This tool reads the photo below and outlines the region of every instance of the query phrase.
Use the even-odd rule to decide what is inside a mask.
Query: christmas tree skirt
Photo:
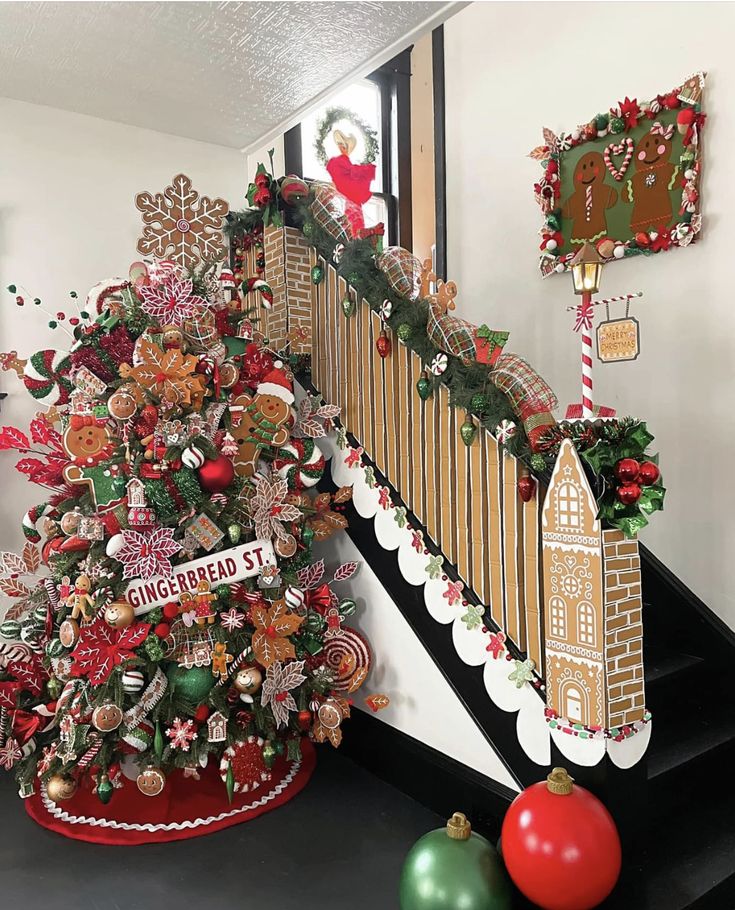
[[[50,800],[43,789],[24,801],[26,809],[31,818],[42,826],[70,838],[101,844],[126,845],[174,841],[201,836],[252,819],[285,803],[302,790],[310,778],[315,766],[315,749],[307,739],[302,744],[302,758],[300,762],[288,762],[279,757],[273,766],[271,779],[251,793],[235,793],[230,804],[216,763],[210,762],[207,768],[200,771],[200,781],[185,778],[182,771],[175,771],[169,777],[164,791],[157,797],[149,797],[139,791],[134,781],[125,779],[123,788],[115,791],[108,805],[103,805],[88,787],[81,787],[73,797],[57,805]]]

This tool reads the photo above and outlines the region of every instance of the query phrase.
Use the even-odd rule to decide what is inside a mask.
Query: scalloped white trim
[[[465,608],[460,604],[452,605],[444,595],[448,583],[440,578],[432,579],[428,575],[429,554],[417,551],[413,544],[413,531],[407,527],[393,531],[389,526],[395,519],[396,507],[392,505],[387,509],[380,506],[378,484],[371,488],[366,481],[365,469],[360,462],[348,464],[348,457],[357,450],[349,446],[339,450],[335,436],[323,448],[330,450],[332,480],[340,486],[352,486],[355,507],[361,517],[374,520],[376,538],[383,548],[397,553],[398,565],[404,580],[415,586],[424,586],[424,600],[427,610],[435,621],[452,627],[452,639],[458,655],[466,665],[483,667],[483,680],[489,697],[497,707],[507,712],[516,712],[516,734],[523,751],[533,762],[546,767],[551,763],[551,736],[564,756],[585,767],[595,765],[608,753],[612,761],[620,768],[630,768],[642,758],[650,740],[650,722],[645,730],[621,743],[606,739],[581,739],[550,730],[544,714],[544,702],[527,682],[520,690],[508,678],[511,664],[502,657],[496,660],[487,649],[487,636],[478,628],[469,631],[461,618]]]
[[[113,819],[108,819],[73,815],[50,800],[45,785],[40,792],[45,809],[55,818],[68,824],[83,824],[98,827],[111,828],[119,830],[148,832],[175,831],[204,827],[253,810],[265,805],[281,794],[294,779],[301,766],[301,761],[296,761],[292,765],[285,777],[269,792],[253,802],[241,807],[204,818],[199,818],[178,823],[144,824],[120,822]]]

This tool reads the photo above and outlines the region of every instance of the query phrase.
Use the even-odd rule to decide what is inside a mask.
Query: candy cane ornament
[[[261,279],[256,277],[251,277],[242,282],[241,289],[245,296],[252,291],[258,291],[261,296],[261,303],[264,309],[271,309],[273,305],[273,301],[274,297],[272,289],[268,283]]]

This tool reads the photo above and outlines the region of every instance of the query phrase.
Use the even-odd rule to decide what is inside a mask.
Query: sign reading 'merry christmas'
[[[230,549],[209,555],[175,567],[170,577],[156,576],[150,579],[130,582],[124,596],[134,608],[137,616],[171,601],[176,601],[183,592],[195,592],[199,582],[204,579],[213,587],[219,584],[235,582],[259,574],[263,566],[277,562],[270,540],[256,540]]]

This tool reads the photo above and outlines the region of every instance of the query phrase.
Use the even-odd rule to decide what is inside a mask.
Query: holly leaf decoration
[[[295,648],[288,636],[294,634],[303,622],[303,618],[289,612],[285,600],[278,600],[268,609],[261,605],[257,605],[252,608],[252,617],[255,628],[251,644],[256,660],[267,669],[275,662],[295,658]]]
[[[370,709],[375,713],[387,707],[390,703],[390,699],[385,694],[374,694],[365,698],[365,702]]]
[[[334,574],[334,582],[346,580],[353,576],[356,572],[359,566],[358,562],[346,562],[338,567]]]
[[[548,128],[544,127],[542,131],[544,141],[550,153],[556,151],[558,144],[558,137],[553,131]]]
[[[40,553],[37,547],[30,542],[26,542],[23,549],[22,556],[28,573],[32,574],[36,572],[40,565]]]
[[[38,415],[30,422],[31,440],[35,443],[46,445],[63,453],[62,440],[61,434],[57,432],[48,421],[45,415]]]
[[[298,574],[299,586],[305,589],[309,589],[317,586],[324,574],[325,570],[325,561],[321,559],[311,565],[299,570]]]
[[[16,427],[5,426],[0,429],[0,450],[5,450],[16,449],[20,451],[28,451],[30,448],[30,442],[27,436]]]
[[[342,504],[352,500],[353,488],[350,486],[344,486],[339,488],[333,496],[333,500],[334,504]]]
[[[7,672],[17,680],[21,684],[22,688],[34,695],[40,695],[43,685],[43,672],[40,660],[34,656],[33,660],[23,661],[16,661],[10,662],[7,666]]]
[[[0,570],[3,575],[22,575],[27,573],[25,561],[21,556],[9,551],[2,551],[0,554]]]
[[[0,579],[0,593],[10,597],[26,597],[30,595],[30,589],[22,583],[14,579],[2,578],[4,579]]]

